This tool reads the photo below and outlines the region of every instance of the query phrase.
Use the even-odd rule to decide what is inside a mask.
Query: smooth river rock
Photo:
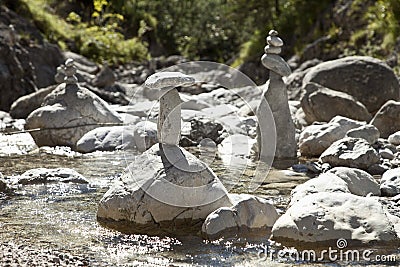
[[[97,216],[100,221],[109,221],[131,223],[133,232],[140,232],[143,226],[147,229],[167,229],[188,228],[195,226],[206,218],[212,212],[221,207],[231,207],[232,203],[226,190],[218,178],[208,166],[184,149],[174,146],[156,144],[151,148],[135,158],[134,162],[130,164],[123,175],[117,179],[100,201],[98,209]]]
[[[350,243],[358,243],[362,245],[372,244],[376,245],[389,244],[393,243],[398,244],[399,240],[391,220],[388,218],[388,214],[377,198],[371,197],[362,197],[347,193],[322,192],[308,195],[291,206],[277,221],[274,225],[272,231],[272,239],[285,245],[304,246],[309,245],[315,247],[322,245],[327,246],[331,243],[335,246],[337,240],[341,238],[345,239]]]
[[[275,222],[278,218],[278,214],[274,206],[266,200],[262,198],[249,195],[240,196],[243,198],[233,206],[220,208],[208,215],[202,226],[202,234],[208,239],[217,239],[223,236],[225,237],[246,235],[250,231],[270,230]]]

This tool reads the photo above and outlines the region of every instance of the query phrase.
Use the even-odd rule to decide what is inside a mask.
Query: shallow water
[[[322,266],[328,263],[310,265],[298,261],[294,262],[289,259],[275,260],[265,259],[262,254],[265,246],[270,245],[267,236],[255,240],[251,238],[243,239],[233,239],[216,242],[203,241],[199,236],[179,236],[179,232],[176,237],[162,236],[128,235],[101,227],[96,220],[97,203],[108,188],[110,184],[134,158],[136,152],[103,152],[71,157],[50,155],[43,153],[16,157],[0,158],[0,172],[7,176],[19,174],[31,168],[46,167],[50,168],[59,167],[73,168],[82,174],[90,181],[89,185],[59,184],[33,185],[20,187],[15,196],[0,200],[0,244],[7,244],[16,247],[28,247],[38,253],[48,253],[56,255],[60,252],[71,256],[71,263],[76,257],[83,265],[98,266],[190,266],[194,265],[205,266],[290,266],[294,264],[304,266]],[[270,199],[282,214],[288,199],[290,190],[296,185],[309,179],[303,175],[273,170],[265,182],[253,193]],[[217,159],[211,166],[225,184],[232,184],[232,193],[246,193],[253,165],[246,172],[247,176],[232,178],[221,161]],[[338,263],[329,263],[329,266],[343,266]],[[280,249],[275,244],[271,248]]]

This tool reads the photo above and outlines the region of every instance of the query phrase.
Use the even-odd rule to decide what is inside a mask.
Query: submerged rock
[[[74,170],[69,168],[57,168],[53,169],[41,168],[32,169],[25,172],[19,176],[13,177],[18,184],[27,185],[35,184],[52,183],[62,182],[63,183],[70,183],[87,184],[88,180],[80,174]]]
[[[244,236],[250,232],[266,230],[270,230],[275,222],[278,218],[278,214],[275,208],[266,200],[258,197],[247,195],[243,196],[239,195],[243,198],[231,207],[224,207],[220,208],[208,215],[202,226],[202,234],[208,239],[217,239],[223,236],[225,237],[234,236]]]
[[[132,232],[143,232],[143,226],[147,234],[150,230],[186,229],[194,227],[212,212],[221,207],[228,207],[232,205],[226,190],[218,178],[208,166],[184,149],[174,146],[157,144],[135,158],[135,162],[131,163],[123,175],[111,187],[100,201],[97,214],[98,219],[103,223],[114,222],[112,226],[122,231],[124,222],[132,225],[130,228]]]
[[[322,244],[326,245],[331,243],[335,244],[338,239],[345,239],[350,243],[357,243],[363,245],[373,244],[380,245],[394,243],[398,244],[399,240],[391,220],[388,217],[389,215],[377,198],[367,197],[362,197],[347,193],[339,193],[323,192],[313,194],[306,196],[295,203],[280,217],[274,225],[272,231],[272,240],[286,244],[292,244],[296,246],[304,246],[308,245],[316,247]]]

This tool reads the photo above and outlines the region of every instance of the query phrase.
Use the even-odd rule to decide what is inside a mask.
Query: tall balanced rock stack
[[[291,72],[290,67],[280,55],[282,49],[283,43],[282,39],[278,37],[278,32],[274,30],[271,30],[266,40],[268,44],[265,48],[265,53],[261,59],[263,65],[270,70],[270,78],[266,90],[262,93],[272,112],[275,123],[276,133],[276,145],[275,158],[292,158],[297,156],[297,148],[295,138],[295,128],[292,120],[288,102],[287,89],[282,79],[283,76],[288,76]],[[258,141],[259,151],[264,151],[271,146],[270,141],[271,137],[267,134],[271,132],[269,128],[273,126],[269,123],[260,115],[262,111],[264,101],[261,101],[260,105],[257,111],[260,125],[259,128]],[[259,159],[263,160],[262,154]]]

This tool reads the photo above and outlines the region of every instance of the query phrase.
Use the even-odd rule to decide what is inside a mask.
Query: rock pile
[[[87,89],[82,87],[77,84],[77,79],[75,75],[76,70],[72,60],[67,60],[65,64],[66,65],[65,72],[66,73],[65,82],[61,84],[44,99],[41,107],[33,111],[28,117],[26,121],[26,129],[39,129],[31,133],[35,141],[38,146],[69,146],[74,148],[77,142],[83,135],[89,131],[105,124],[117,124],[122,122],[120,116],[109,108],[108,104]]]

